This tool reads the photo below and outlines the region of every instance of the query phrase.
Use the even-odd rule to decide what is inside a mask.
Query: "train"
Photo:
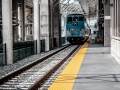
[[[90,27],[89,26],[84,15],[82,14],[71,14],[67,15],[67,16],[66,20],[67,18],[66,23],[66,38],[68,42],[72,44],[76,43],[79,44],[77,43],[82,43],[88,38],[91,33]]]

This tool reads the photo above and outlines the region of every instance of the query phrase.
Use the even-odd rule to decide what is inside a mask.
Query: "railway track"
[[[5,77],[1,79],[0,80],[0,90],[26,90],[30,89],[28,90],[33,90],[39,87],[41,87],[39,86],[43,84],[41,83],[44,83],[46,79],[52,75],[64,62],[68,59],[70,55],[72,55],[79,46],[75,45],[72,45],[70,46],[66,48],[66,47],[60,50],[59,50],[48,56],[43,58],[42,60],[38,60],[38,61],[31,64],[32,65],[28,65],[28,66],[23,68],[18,71],[11,73],[13,74],[8,75]]]
[[[81,47],[79,47],[66,61],[55,71],[56,72],[52,74],[43,84],[39,86],[36,90],[48,90],[49,87],[53,84],[56,79],[65,68],[76,54]]]

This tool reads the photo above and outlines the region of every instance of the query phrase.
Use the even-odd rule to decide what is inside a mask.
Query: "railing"
[[[25,58],[29,56],[34,55],[37,53],[37,41],[36,40],[34,41],[29,41],[21,42],[17,42],[13,44],[13,62],[15,62]],[[41,52],[44,52],[45,50],[45,40],[41,40]]]
[[[45,39],[41,40],[41,52],[44,52],[45,50]]]
[[[28,56],[36,54],[35,53],[35,49],[34,51],[35,47],[35,42],[37,41],[26,41],[24,42],[17,42],[13,43],[13,62],[15,62],[24,58],[28,57]]]
[[[13,43],[13,62],[15,62],[25,58],[29,56],[37,54],[37,42],[35,39],[34,41],[30,41],[16,42]],[[6,44],[0,44],[0,66],[6,65]],[[44,52],[45,50],[45,40],[41,40],[40,43],[41,41],[41,52]]]
[[[0,66],[2,66],[6,64],[6,44],[0,44]]]
[[[61,44],[65,44],[66,42],[66,37],[61,37]]]

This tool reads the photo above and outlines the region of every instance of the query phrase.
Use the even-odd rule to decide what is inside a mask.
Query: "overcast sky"
[[[73,3],[74,1],[75,0],[70,0],[70,2],[68,3]],[[68,1],[69,0],[65,0],[64,3],[67,3]],[[62,1],[64,0],[60,0]]]

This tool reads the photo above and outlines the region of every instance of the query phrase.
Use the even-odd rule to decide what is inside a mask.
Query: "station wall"
[[[120,10],[119,6],[120,4],[120,0],[110,0],[110,3],[114,5],[111,7],[110,8],[110,15],[111,17],[110,26],[111,38],[110,36],[111,40],[111,53],[112,55],[119,64],[120,64]]]
[[[40,39],[42,39],[40,40],[45,39],[45,48],[47,52],[49,49],[49,36],[50,32],[49,31],[49,13],[48,2],[49,4],[48,0],[41,0],[40,5]]]

